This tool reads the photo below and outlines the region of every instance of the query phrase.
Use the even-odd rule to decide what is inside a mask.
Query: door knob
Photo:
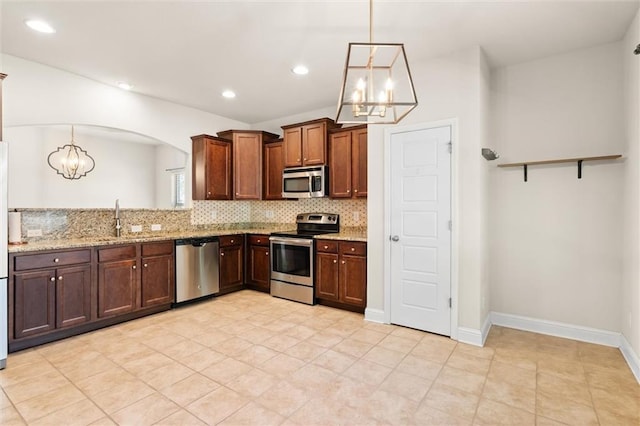
[[[399,241],[399,236],[395,235],[391,237],[391,240],[395,242]]]

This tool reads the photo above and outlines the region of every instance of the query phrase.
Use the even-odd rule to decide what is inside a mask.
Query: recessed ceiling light
[[[51,25],[44,21],[35,19],[31,19],[29,20],[25,20],[25,24],[30,28],[36,31],[43,33],[55,33],[56,31]]]
[[[133,87],[134,86],[130,84],[122,81],[118,81],[120,82],[117,82],[117,86],[122,89],[125,90],[130,91]]]
[[[305,75],[309,73],[309,69],[306,66],[302,65],[296,65],[292,70],[293,73],[297,75]]]
[[[229,99],[235,98],[236,96],[235,92],[234,92],[231,90],[226,90],[222,92],[222,96]]]

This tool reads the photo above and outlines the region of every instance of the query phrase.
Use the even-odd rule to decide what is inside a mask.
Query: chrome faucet
[[[120,211],[119,203],[119,199],[116,199],[115,208],[115,231],[116,237],[120,237],[121,235],[121,228],[122,228],[119,215]]]

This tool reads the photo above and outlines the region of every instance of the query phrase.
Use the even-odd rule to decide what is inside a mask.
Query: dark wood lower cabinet
[[[247,242],[246,277],[245,283],[249,288],[260,291],[266,292],[270,291],[270,258],[269,236],[262,234],[248,235]]]
[[[169,309],[174,299],[174,241],[137,244],[128,244],[103,247],[18,254],[10,254],[9,259],[9,351],[12,352],[89,331],[109,325]]]
[[[318,302],[363,313],[366,303],[367,270],[366,261],[366,242],[355,242],[327,240],[316,240],[316,248],[315,295]]]

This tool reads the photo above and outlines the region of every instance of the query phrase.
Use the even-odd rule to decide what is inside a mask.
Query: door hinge
[[[452,222],[450,219],[448,222],[448,228],[451,232],[452,228]]]
[[[451,153],[452,153],[452,143],[451,141],[447,143],[448,147],[448,152]]]
[[[449,307],[450,309],[452,306],[452,298],[450,298],[448,299]]]

